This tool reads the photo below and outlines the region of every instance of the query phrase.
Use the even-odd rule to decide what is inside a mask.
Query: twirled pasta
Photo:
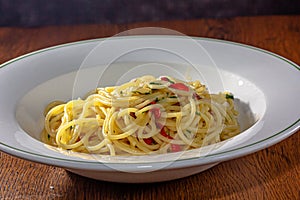
[[[229,93],[209,94],[205,86],[198,81],[186,82],[170,77],[165,76],[157,78],[150,76],[144,76],[133,80],[120,86],[98,88],[88,94],[86,98],[74,100],[65,103],[56,101],[49,104],[45,110],[45,125],[42,134],[42,139],[45,143],[65,149],[79,152],[114,155],[141,155],[159,153],[176,152],[200,147],[222,141],[237,135],[240,131],[239,125],[237,119],[238,112],[234,108],[233,96]]]

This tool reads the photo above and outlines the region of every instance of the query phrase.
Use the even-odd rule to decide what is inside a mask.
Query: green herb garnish
[[[155,82],[149,82],[149,84],[154,85],[163,85],[161,83]]]
[[[226,99],[234,99],[234,95],[230,93],[228,93],[225,95]]]

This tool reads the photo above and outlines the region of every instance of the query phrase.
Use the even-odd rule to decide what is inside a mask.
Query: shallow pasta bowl
[[[243,156],[261,150],[281,141],[297,131],[300,125],[299,99],[300,95],[300,68],[294,63],[280,56],[264,50],[241,44],[204,38],[194,38],[179,36],[128,36],[82,41],[48,48],[28,54],[2,64],[0,71],[0,150],[21,158],[45,164],[61,167],[80,175],[100,180],[120,182],[153,182],[171,180],[184,177],[201,172],[221,162]],[[236,104],[240,114],[239,119],[243,132],[227,141],[197,149],[184,152],[171,153],[162,155],[136,156],[103,156],[66,151],[49,146],[41,142],[40,135],[43,125],[43,109],[52,100],[68,100],[79,97],[98,86],[116,85],[147,73],[155,76],[166,75],[177,77],[183,79],[197,79],[207,85],[209,91],[214,92],[227,90],[233,93],[237,100]]]

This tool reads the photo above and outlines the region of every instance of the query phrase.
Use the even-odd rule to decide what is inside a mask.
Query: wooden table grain
[[[20,159],[4,153],[0,152],[0,199],[115,199],[300,199],[300,130],[290,137],[279,143],[268,148],[244,157],[224,162],[204,172],[182,179],[166,182],[147,184],[124,184],[99,181],[90,179],[73,174],[57,167],[40,164]],[[0,27],[0,63],[4,62],[26,53],[54,45],[86,39],[108,37],[133,28],[150,27],[162,27],[174,30],[187,35],[223,39],[248,44],[274,52],[300,64],[300,16],[258,16],[254,17],[241,17],[221,19],[206,19],[171,21],[152,22],[112,25],[96,25],[56,26],[30,28]],[[291,87],[300,87],[298,84]]]

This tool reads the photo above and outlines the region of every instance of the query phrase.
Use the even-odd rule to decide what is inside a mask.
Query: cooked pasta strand
[[[240,128],[237,119],[238,112],[234,108],[233,96],[227,93],[209,94],[205,86],[198,81],[186,82],[170,77],[165,76],[157,78],[150,76],[142,76],[122,85],[96,89],[88,93],[84,99],[77,99],[66,102],[54,101],[45,108],[45,123],[41,138],[46,143],[63,149],[87,153],[115,155],[139,155],[163,153],[193,149],[225,140],[240,133]]]

